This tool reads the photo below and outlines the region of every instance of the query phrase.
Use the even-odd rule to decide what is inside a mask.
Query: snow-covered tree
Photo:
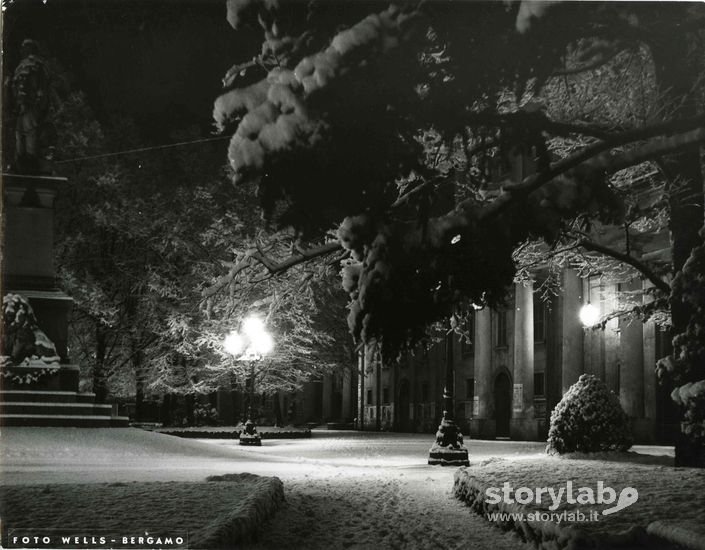
[[[595,225],[623,227],[665,214],[672,238],[672,272],[676,277],[699,242],[698,231],[703,221],[701,144],[705,138],[705,118],[702,113],[702,42],[705,11],[698,4],[548,3],[404,3],[369,5],[288,4],[274,0],[228,0],[228,21],[236,28],[248,24],[261,26],[264,39],[261,50],[233,67],[224,78],[225,91],[215,102],[214,117],[221,130],[233,133],[228,155],[236,183],[255,182],[267,217],[277,227],[293,226],[305,240],[338,227],[339,247],[351,254],[343,269],[343,284],[351,299],[348,323],[357,340],[378,342],[389,359],[427,336],[430,323],[455,315],[471,304],[497,305],[518,272],[514,253],[528,241],[542,240],[550,251],[571,238],[575,248],[597,253],[634,268],[652,281],[659,304],[669,301],[674,333],[684,332],[695,308],[664,280],[665,272],[647,264],[631,248],[616,249],[592,239]],[[592,85],[601,71],[621,71],[624,81],[639,79],[644,97],[619,102],[620,119],[610,116],[616,109],[594,96],[584,107],[589,115],[580,117],[550,105],[577,85],[569,76],[580,75]],[[655,170],[663,183],[665,200],[641,213],[630,197],[630,182]],[[258,257],[273,272],[340,249],[326,242],[280,263]],[[512,154],[531,159],[533,172],[517,182],[501,163]],[[687,437],[678,454],[681,463],[705,464],[702,442]],[[679,368],[681,383],[705,379],[703,364]],[[642,75],[623,62],[626,57],[645,61]]]
[[[344,292],[332,293],[337,269],[325,265],[301,267],[286,278],[266,279],[248,288],[248,295],[235,295],[228,285],[203,297],[203,284],[216,282],[222,268],[261,249],[276,258],[292,250],[288,234],[265,231],[251,189],[234,189],[224,185],[227,175],[218,144],[209,142],[193,146],[150,150],[131,121],[123,119],[98,122],[80,93],[74,92],[63,101],[55,117],[60,145],[56,152],[56,170],[70,179],[57,198],[57,264],[62,286],[76,300],[70,333],[72,354],[84,371],[99,399],[136,396],[139,411],[143,399],[166,392],[201,393],[242,385],[247,373],[223,351],[223,338],[243,317],[255,310],[266,315],[277,345],[258,372],[258,391],[267,392],[296,389],[305,381],[348,364],[350,352],[344,332]],[[171,136],[173,143],[199,141],[198,129],[186,129]],[[333,310],[340,329],[320,321]]]

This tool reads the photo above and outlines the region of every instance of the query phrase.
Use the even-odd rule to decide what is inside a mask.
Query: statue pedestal
[[[59,187],[66,184],[66,178],[42,176],[31,176],[2,173],[4,201],[5,233],[4,254],[3,277],[6,283],[18,288],[47,289],[54,287],[53,244],[54,200]]]
[[[96,404],[93,393],[79,393],[79,367],[70,363],[67,350],[69,317],[74,301],[56,287],[53,252],[54,201],[59,185],[67,183],[65,178],[3,174],[4,238],[2,259],[3,293],[19,295],[25,299],[34,314],[35,337],[34,350],[16,358],[16,365],[3,364],[0,370],[0,426],[128,427],[128,418],[115,416],[111,404]],[[41,355],[37,332],[55,348],[50,350],[51,357],[32,358],[34,354]],[[1,352],[9,356],[16,352],[8,349]]]
[[[56,288],[53,252],[54,200],[59,186],[67,182],[66,178],[2,174],[4,201],[3,216],[5,220],[2,273],[3,293],[20,294],[28,299],[37,318],[38,324],[54,344],[63,363],[69,361],[67,351],[68,329],[68,319],[73,303],[71,298]]]
[[[2,391],[23,391],[28,389],[40,391],[78,392],[80,368],[76,365],[40,365],[38,360],[35,364],[2,367]]]

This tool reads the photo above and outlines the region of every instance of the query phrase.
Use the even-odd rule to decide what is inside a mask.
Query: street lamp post
[[[446,377],[443,398],[443,416],[436,435],[436,441],[432,446],[429,452],[428,465],[469,466],[468,451],[463,442],[463,437],[453,418],[454,361],[453,354],[453,334],[452,330],[446,337]]]
[[[252,408],[254,403],[255,373],[255,366],[256,360],[250,360],[249,364],[250,368],[249,378],[250,380],[248,391],[248,401],[246,411],[247,420],[252,418]]]
[[[254,398],[255,376],[255,363],[263,358],[263,356],[271,351],[273,347],[273,341],[262,322],[258,317],[250,316],[241,325],[242,334],[235,331],[229,332],[224,341],[224,347],[227,352],[232,355],[235,361],[248,361],[250,368],[250,382],[247,395],[247,403],[245,428],[239,439],[241,445],[261,445],[261,437],[257,432],[252,413]]]

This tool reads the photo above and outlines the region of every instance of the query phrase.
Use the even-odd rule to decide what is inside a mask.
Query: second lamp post
[[[255,363],[260,360],[273,349],[273,341],[262,320],[255,316],[250,316],[243,321],[240,332],[233,330],[224,339],[224,349],[237,361],[247,361],[250,365],[250,382],[248,394],[248,405],[246,411],[247,417],[244,430],[240,435],[240,445],[261,445],[261,438],[257,431],[253,419],[252,409],[254,399],[255,377]]]

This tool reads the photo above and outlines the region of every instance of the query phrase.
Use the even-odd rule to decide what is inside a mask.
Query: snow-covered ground
[[[274,478],[242,474],[230,474],[225,480],[194,482],[132,482],[32,485],[18,485],[3,487],[0,502],[0,516],[8,530],[8,547],[12,547],[13,537],[32,536],[49,536],[49,544],[44,542],[38,547],[45,547],[53,543],[60,545],[63,537],[79,536],[104,537],[113,544],[120,543],[124,536],[149,538],[156,547],[161,539],[182,539],[186,548],[202,548],[214,540],[222,540],[220,529],[223,524],[228,524],[228,531],[242,526],[237,534],[244,537],[249,531],[249,516],[262,509],[268,516],[272,511],[267,501],[274,496],[278,504],[283,498],[282,483]],[[146,541],[141,546],[151,546]]]
[[[675,468],[664,464],[664,457],[612,452],[604,452],[588,458],[577,453],[571,459],[546,456],[519,461],[513,461],[494,458],[469,468],[459,469],[456,474],[456,490],[458,495],[479,511],[536,539],[541,548],[571,548],[571,542],[580,541],[581,548],[613,547],[615,540],[628,547],[671,548],[668,542],[686,544],[688,548],[703,548],[705,504],[705,471],[694,468]],[[646,541],[646,533],[653,532],[666,539]],[[509,498],[500,499],[500,492],[505,492]],[[697,546],[690,545],[690,541],[699,541]]]
[[[451,497],[455,468],[430,467],[426,462],[433,435],[314,431],[311,440],[264,440],[262,447],[241,447],[233,440],[190,440],[132,429],[4,428],[1,437],[2,485],[56,483],[89,483],[127,481],[196,481],[215,474],[249,472],[254,474],[279,477],[284,483],[287,502],[267,526],[257,548],[410,548],[517,549],[525,547],[515,535],[504,533]],[[468,441],[471,463],[498,455],[509,461],[541,457],[544,445],[540,443]],[[639,449],[668,455],[669,449]]]

